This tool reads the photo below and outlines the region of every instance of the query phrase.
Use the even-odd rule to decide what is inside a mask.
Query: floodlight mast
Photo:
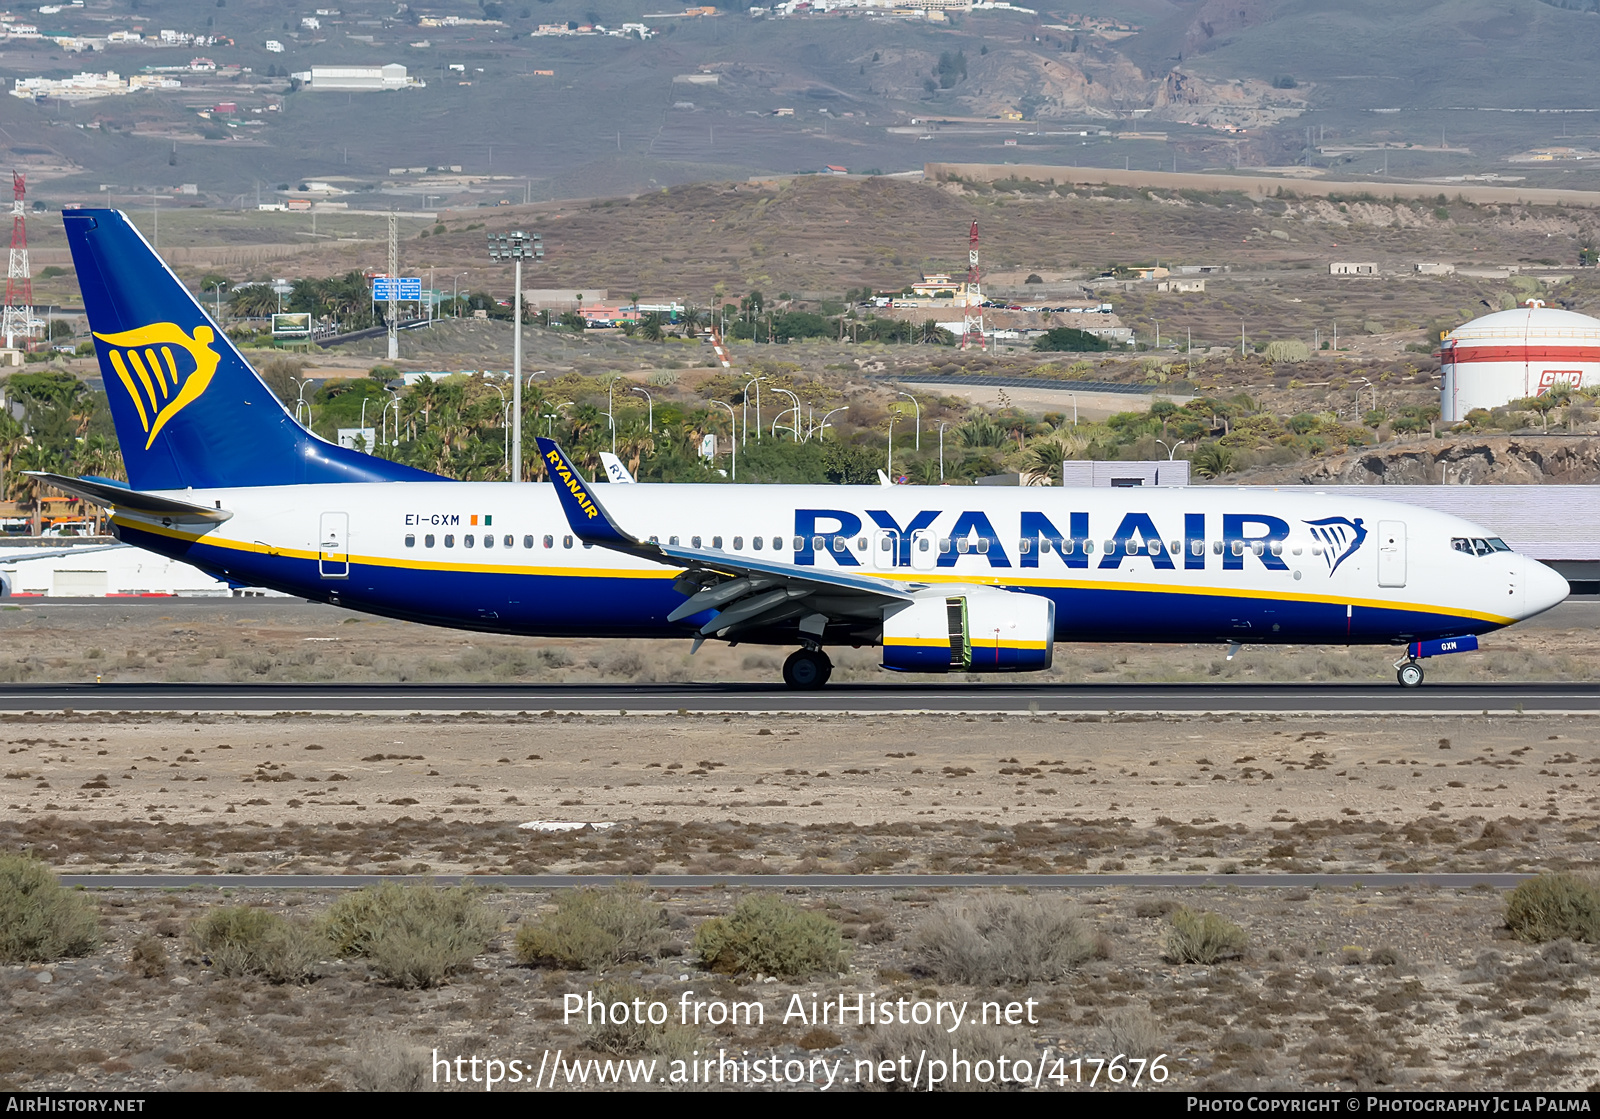
[[[511,482],[521,482],[522,476],[522,264],[524,259],[543,260],[544,252],[541,234],[514,231],[510,233],[489,233],[487,237],[489,258],[493,261],[511,260],[514,264],[513,345],[512,453]]]

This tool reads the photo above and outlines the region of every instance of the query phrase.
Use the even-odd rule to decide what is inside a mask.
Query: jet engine
[[[954,587],[923,593],[909,602],[885,607],[882,637],[882,667],[893,670],[927,672],[1003,672],[1043,670],[1052,666],[1056,603],[1046,597],[983,587]]]

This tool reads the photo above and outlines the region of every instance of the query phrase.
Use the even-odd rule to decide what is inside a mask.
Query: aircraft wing
[[[880,617],[883,606],[912,599],[911,587],[900,581],[878,579],[836,570],[810,570],[738,553],[660,543],[657,539],[642,540],[623,529],[602,506],[590,486],[556,443],[540,436],[537,441],[548,474],[556,490],[571,530],[582,542],[686,569],[674,587],[688,597],[667,618],[674,622],[714,609],[719,612],[700,627],[699,636],[737,639],[738,633],[799,618],[801,631],[819,636],[828,622],[853,622]]]
[[[127,512],[170,523],[221,523],[233,517],[231,512],[135,490],[107,481],[68,477],[48,472],[28,471],[28,475],[34,477],[44,484],[106,508]]]

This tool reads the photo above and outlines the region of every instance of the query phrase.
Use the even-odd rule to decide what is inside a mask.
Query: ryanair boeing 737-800
[[[1082,489],[590,484],[552,441],[538,441],[550,485],[456,482],[328,443],[299,426],[121,212],[81,209],[63,215],[130,483],[40,474],[43,481],[107,507],[122,541],[190,563],[230,583],[260,585],[355,610],[443,626],[538,636],[663,637],[793,646],[783,677],[791,687],[821,687],[831,672],[827,646],[878,646],[885,669],[925,672],[1007,672],[1046,669],[1057,640],[1404,646],[1397,677],[1407,687],[1422,682],[1420,658],[1476,648],[1477,637],[1553,607],[1569,592],[1565,580],[1473,524],[1436,512],[1384,502],[1234,488]]]

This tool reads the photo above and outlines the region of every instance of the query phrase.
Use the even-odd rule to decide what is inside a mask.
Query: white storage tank
[[[1442,376],[1441,417],[1444,422],[1460,421],[1474,408],[1492,408],[1542,393],[1564,383],[1575,389],[1600,385],[1600,320],[1582,314],[1548,307],[1538,300],[1529,300],[1524,307],[1484,315],[1447,334],[1440,348]]]

